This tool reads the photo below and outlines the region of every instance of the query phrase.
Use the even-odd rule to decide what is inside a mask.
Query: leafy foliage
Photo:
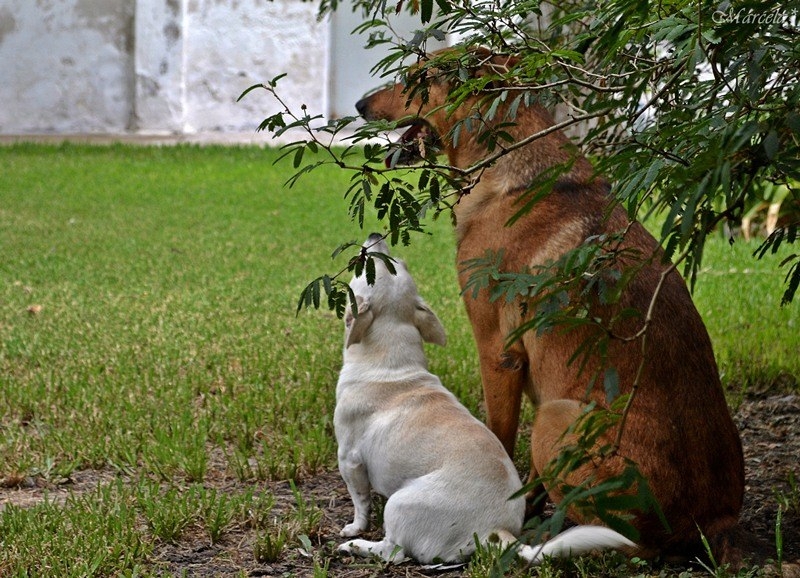
[[[392,53],[377,65],[375,75],[406,80],[410,93],[426,93],[426,70],[444,70],[456,83],[447,107],[456,108],[479,89],[490,95],[483,110],[484,119],[467,119],[466,124],[492,120],[499,103],[512,101],[510,116],[479,136],[496,155],[463,172],[428,159],[415,180],[392,166],[377,168],[383,148],[375,137],[396,126],[384,121],[362,124],[353,116],[322,123],[321,116],[287,109],[263,122],[260,128],[280,134],[299,128],[306,130],[309,138],[285,146],[298,171],[289,181],[290,185],[325,161],[353,172],[348,197],[351,217],[361,223],[369,205],[386,221],[392,242],[409,242],[411,233],[424,230],[424,216],[445,212],[495,158],[528,142],[511,142],[502,127],[511,122],[518,107],[536,101],[560,106],[566,111],[557,128],[584,127],[586,144],[600,171],[612,180],[615,194],[631,215],[664,214],[660,240],[693,283],[701,263],[706,237],[722,223],[736,226],[765,183],[785,187],[791,197],[798,199],[800,112],[800,52],[798,16],[790,3],[751,0],[733,3],[680,0],[651,4],[631,0],[591,3],[575,0],[553,4],[535,0],[506,3],[417,0],[392,5],[374,0],[361,0],[355,4],[366,18],[357,31],[369,34],[368,46],[391,45]],[[467,49],[478,44],[517,58],[507,69],[477,76],[469,73],[480,63]],[[412,38],[397,38],[384,19],[387,11],[407,9],[420,15],[420,28]],[[443,38],[445,33],[459,34],[462,50],[424,60],[427,40]],[[784,303],[790,303],[800,282],[799,255],[792,255],[781,264],[787,268]],[[797,238],[797,221],[766,241],[757,254]],[[330,159],[302,166],[303,150],[327,149]],[[354,130],[351,146],[335,152],[329,138]],[[265,85],[260,85],[278,97],[279,77]],[[456,142],[463,131],[475,127],[457,125],[450,137]],[[335,0],[322,1],[321,13],[338,8]],[[341,312],[336,295],[329,305]],[[319,305],[313,296],[302,303]],[[407,64],[422,62],[411,71]]]

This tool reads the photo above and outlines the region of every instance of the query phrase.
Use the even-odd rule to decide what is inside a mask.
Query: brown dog
[[[509,346],[506,338],[525,320],[519,303],[488,299],[488,291],[464,291],[465,303],[477,343],[489,427],[513,455],[523,391],[538,408],[532,434],[532,479],[541,473],[567,442],[563,435],[591,400],[607,408],[603,387],[589,388],[590,380],[606,367],[616,368],[621,393],[629,393],[638,376],[638,385],[619,442],[618,451],[606,459],[587,465],[566,480],[570,484],[592,475],[601,480],[621,473],[625,457],[638,464],[669,525],[668,531],[654,512],[636,512],[633,522],[640,533],[641,555],[696,555],[701,533],[709,540],[717,562],[740,562],[738,518],[743,498],[744,476],[741,442],[726,405],[709,337],[681,276],[664,263],[659,243],[638,223],[630,223],[623,209],[613,205],[608,184],[596,176],[589,162],[575,153],[564,135],[556,130],[495,160],[465,192],[455,206],[458,263],[480,258],[489,250],[503,254],[502,271],[515,272],[551,263],[592,236],[623,232],[617,266],[639,268],[617,305],[609,306],[594,298],[588,315],[608,321],[621,310],[631,308],[642,315],[615,324],[604,360],[594,354],[584,366],[570,360],[582,344],[597,337],[597,326],[585,325],[573,330],[529,331]],[[511,97],[487,120],[481,93],[474,94],[453,112],[442,107],[453,82],[438,70],[426,70],[430,82],[425,99],[403,83],[374,92],[357,103],[356,108],[365,119],[399,121],[410,127],[401,140],[435,142],[454,167],[466,169],[491,155],[484,141],[464,123],[454,143],[452,129],[469,117],[483,117],[470,126],[490,127],[505,120]],[[521,106],[516,110],[515,125],[502,127],[516,142],[553,126],[553,119],[540,105]],[[509,225],[536,180],[552,166],[571,160],[573,165],[525,215]],[[481,75],[489,67],[513,65],[512,61],[478,50],[471,55],[484,61],[475,74]],[[641,338],[625,340],[639,331],[661,278],[666,270],[647,329],[644,355]],[[592,515],[572,510],[569,515],[579,523],[592,522]],[[393,160],[408,163],[414,156],[407,145]],[[558,486],[547,487],[551,500],[561,500]],[[470,275],[462,269],[459,273],[462,290]],[[615,442],[618,432],[611,429],[604,439]]]

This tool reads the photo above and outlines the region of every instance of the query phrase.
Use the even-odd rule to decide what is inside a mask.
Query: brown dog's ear
[[[519,62],[520,58],[515,56],[501,55],[494,54],[488,49],[484,47],[477,47],[470,51],[474,60],[478,65],[472,74],[476,78],[481,78],[487,76],[497,77],[503,75],[516,66]],[[486,86],[486,88],[495,88],[508,83],[498,78]]]
[[[415,324],[425,342],[433,343],[442,346],[446,346],[446,336],[445,331],[440,321],[433,311],[419,298],[417,304],[415,314]]]
[[[358,343],[362,340],[367,330],[372,323],[374,316],[370,308],[369,300],[365,299],[358,295],[356,298],[358,317],[354,316],[349,306],[345,314],[346,338],[345,348],[349,347],[353,344]]]

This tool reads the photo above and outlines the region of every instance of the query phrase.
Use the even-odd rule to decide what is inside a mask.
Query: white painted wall
[[[0,0],[0,135],[51,134],[103,134],[188,135],[215,133],[251,136],[263,119],[282,110],[278,102],[265,91],[253,91],[239,103],[235,102],[245,88],[285,73],[289,74],[278,83],[281,96],[296,109],[306,103],[310,114],[336,117],[355,115],[354,104],[364,93],[391,79],[371,78],[369,71],[386,53],[386,49],[365,50],[366,38],[349,34],[364,18],[349,9],[347,0],[341,0],[338,12],[322,22],[317,19],[317,0]],[[404,13],[388,17],[399,36],[409,38],[419,26],[417,18]]]
[[[291,0],[0,0],[0,134],[51,133],[167,133],[188,134],[207,131],[253,131],[263,118],[280,110],[277,103],[264,91],[253,92],[240,103],[235,100],[246,87],[286,72],[290,75],[280,83],[281,93],[292,102],[305,102],[310,110],[325,113],[328,69],[329,23],[317,21],[317,4]]]
[[[244,89],[257,82],[265,82],[283,73],[288,75],[278,83],[281,95],[292,103],[305,103],[311,111],[322,113],[326,111],[325,91],[327,72],[329,25],[325,22],[317,22],[317,3],[294,0],[189,0],[186,17],[187,39],[185,47],[185,109],[184,128],[185,132],[252,130],[267,116],[279,111],[279,105],[264,91],[254,91],[239,103],[234,102]]]
[[[329,97],[327,110],[333,117],[342,117],[356,114],[354,104],[368,91],[393,79],[389,78],[371,77],[370,71],[388,52],[387,46],[378,46],[369,50],[365,50],[368,34],[355,35],[350,34],[365,21],[361,10],[354,11],[348,6],[349,2],[340,0],[340,8],[330,16],[330,52],[332,65],[329,81]],[[389,25],[386,34],[392,31],[398,35],[393,37],[397,43],[412,38],[414,30],[420,28],[419,16],[412,15],[405,11],[396,14],[390,7],[383,18]],[[444,47],[446,43],[429,40],[426,49],[431,51]]]
[[[0,0],[0,132],[45,132],[122,130],[130,124],[133,87],[131,63],[133,7],[129,0]]]

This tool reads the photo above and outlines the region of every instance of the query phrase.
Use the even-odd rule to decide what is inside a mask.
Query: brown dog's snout
[[[366,118],[367,114],[368,102],[368,98],[361,98],[355,105],[356,109],[361,116]]]

